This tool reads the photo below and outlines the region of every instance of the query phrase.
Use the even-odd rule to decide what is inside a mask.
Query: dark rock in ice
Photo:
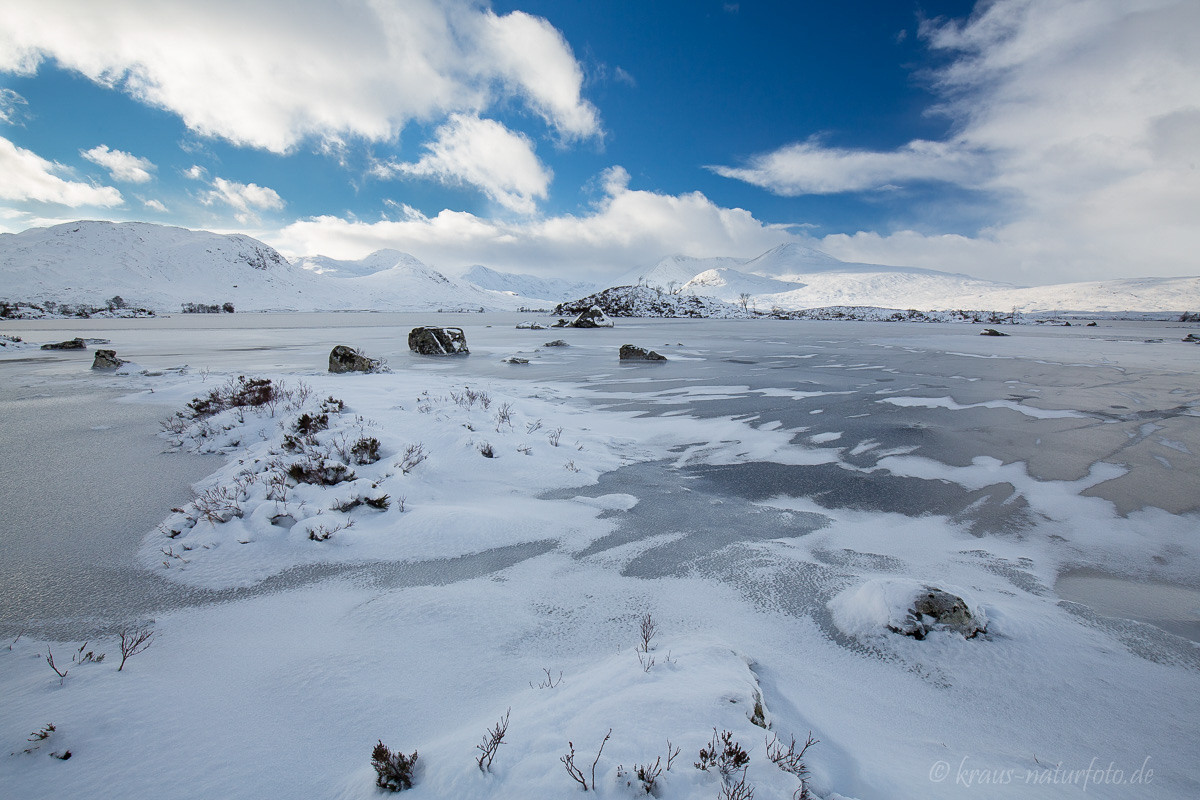
[[[380,370],[382,364],[380,360],[367,357],[356,349],[343,345],[337,345],[330,351],[328,371],[332,373],[365,372],[375,372]]]
[[[463,329],[456,327],[430,327],[413,328],[409,333],[408,342],[410,350],[421,355],[449,355],[470,354]]]
[[[561,339],[557,339],[552,341],[544,343],[544,347],[562,347],[569,346],[567,342]]]
[[[987,336],[994,336],[999,337],[1008,336],[1009,334],[1004,333],[997,330],[993,328],[987,328],[982,331],[980,335]]]
[[[107,349],[97,349],[95,353],[92,369],[99,370],[115,370],[127,362],[117,357],[115,350]]]
[[[82,350],[86,349],[86,343],[84,339],[76,337],[74,339],[57,343],[49,343],[41,345],[41,350]]]
[[[621,346],[619,353],[620,360],[662,361],[667,361],[666,357],[654,351],[645,349],[634,345],[626,344]]]

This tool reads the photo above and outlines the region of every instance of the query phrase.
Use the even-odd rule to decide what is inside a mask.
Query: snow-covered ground
[[[0,398],[10,430],[40,427],[53,398],[94,396],[93,406],[186,412],[161,435],[141,421],[126,429],[165,448],[222,454],[191,500],[143,497],[162,525],[123,532],[109,545],[143,568],[102,603],[47,574],[44,585],[66,596],[51,612],[0,615],[1,784],[7,797],[381,797],[368,757],[377,740],[418,758],[413,798],[562,798],[584,790],[559,760],[573,751],[583,779],[600,797],[644,797],[634,770],[659,760],[657,798],[717,798],[728,781],[694,766],[714,735],[727,731],[747,752],[754,798],[792,798],[801,781],[768,759],[768,740],[819,739],[806,753],[809,789],[819,798],[1102,797],[1192,798],[1199,794],[1200,575],[1197,346],[1179,341],[1196,327],[1106,322],[1095,328],[1015,328],[1007,338],[980,337],[976,326],[760,320],[619,320],[616,329],[516,330],[520,315],[237,315],[232,317],[8,323],[2,332],[32,343],[101,337],[133,364],[120,375],[92,373],[91,353],[0,349]],[[969,639],[945,629],[919,640],[888,631],[927,586],[965,599],[987,631]],[[26,507],[56,503],[56,487],[26,481],[46,454],[12,446],[1,476],[13,491],[2,547],[10,548]],[[472,355],[434,360],[406,352],[407,328],[433,319],[464,326]],[[243,389],[255,378],[284,390],[264,406],[188,414],[191,400]],[[324,361],[335,343],[388,359],[389,374],[328,375]],[[110,464],[80,464],[95,491],[136,491],[136,466],[114,451]],[[88,503],[72,501],[45,531],[64,552],[90,535]],[[117,629],[152,619],[154,640],[118,673]],[[108,432],[99,415],[68,438],[47,430],[45,449],[71,451]],[[507,733],[486,773],[475,745],[507,714]],[[667,363],[618,364],[622,343],[656,348]],[[25,562],[8,548],[0,574],[10,596]],[[325,487],[295,478],[319,467],[346,479]],[[638,647],[644,614],[658,626],[647,652]],[[107,478],[128,467],[134,487],[106,487]],[[75,663],[90,649],[105,661]]]

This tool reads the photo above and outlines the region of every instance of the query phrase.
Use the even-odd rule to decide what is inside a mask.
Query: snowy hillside
[[[458,275],[462,280],[482,289],[507,293],[527,300],[531,303],[543,304],[542,301],[553,301],[544,305],[548,305],[578,297],[594,291],[599,287],[589,282],[547,278],[524,274],[505,273],[496,271],[481,265],[473,265]]]
[[[141,223],[78,222],[0,236],[0,300],[43,303],[47,301],[98,306],[118,294],[127,304],[160,312],[178,312],[183,304],[233,305],[237,311],[383,310],[388,311],[463,310],[513,310],[530,302],[449,277],[396,250],[379,251],[359,261],[343,261],[317,256],[290,263],[269,246],[245,235],[226,235]]]
[[[639,268],[620,275],[612,282],[611,286],[643,285],[670,290],[686,283],[701,273],[712,270],[742,267],[745,262],[741,259],[727,257],[697,258],[680,255],[675,255],[663,259],[648,269]]]
[[[384,249],[375,252],[360,260],[341,260],[319,255],[303,257],[294,262],[296,266],[317,274],[342,278],[364,276],[387,270],[402,264],[420,265],[421,261],[406,253],[392,249]]]
[[[679,256],[664,259],[649,269],[626,274],[619,280],[663,288],[738,304],[745,298],[749,307],[765,313],[775,309],[787,311],[829,307],[873,307],[927,310],[980,309],[1029,313],[1063,311],[1114,313],[1128,311],[1174,313],[1200,308],[1200,278],[1144,278],[1024,288],[936,270],[844,262],[818,250],[798,244],[785,244],[750,260],[726,258],[701,259]]]

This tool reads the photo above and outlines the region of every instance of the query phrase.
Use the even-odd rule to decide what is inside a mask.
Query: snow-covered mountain
[[[129,305],[164,312],[178,312],[183,304],[232,305],[239,311],[276,310],[352,310],[409,311],[544,308],[595,292],[595,285],[500,272],[478,265],[448,275],[398,250],[381,250],[357,261],[314,256],[290,262],[269,246],[246,235],[225,235],[150,224],[81,221],[0,236],[0,301],[102,306],[117,294]],[[760,311],[805,309],[833,306],[871,306],[928,311],[958,309],[1034,312],[1200,312],[1200,278],[1140,278],[1024,288],[934,270],[843,262],[814,248],[789,243],[751,259],[673,256],[619,277],[611,286],[640,285],[716,300]]]
[[[364,309],[394,311],[459,310],[513,310],[533,302],[444,275],[407,254],[392,250],[379,251],[355,262],[316,256],[290,263],[270,246],[244,235],[226,235],[150,224],[84,221],[0,235],[0,299],[16,302],[61,303],[100,306],[117,294],[129,305],[164,312],[177,312],[184,303],[215,305],[230,303],[239,311],[286,310],[349,310]],[[554,302],[549,299],[537,304],[548,308]]]
[[[784,244],[752,259],[669,257],[648,269],[629,272],[619,280],[718,299],[727,303],[740,304],[744,298],[749,306],[760,311],[863,306],[927,310],[972,309],[1012,311],[1028,313],[1059,311],[1120,312],[1124,311],[1177,312],[1200,308],[1200,278],[1142,278],[1022,288],[1008,284],[981,280],[965,275],[921,268],[887,266],[840,261],[827,253],[799,244]]]
[[[680,255],[674,255],[661,260],[648,269],[638,268],[619,276],[612,284],[613,286],[634,285],[642,285],[664,289],[670,291],[683,285],[700,273],[711,270],[742,267],[746,261],[742,259],[723,257],[699,258]]]
[[[347,277],[360,277],[387,270],[402,264],[421,265],[420,261],[409,254],[393,249],[381,249],[359,260],[341,260],[319,255],[302,257],[293,263],[297,266],[316,274],[342,278]]]
[[[539,277],[531,275],[499,272],[481,265],[474,265],[462,271],[459,278],[482,289],[507,293],[527,300],[532,299],[538,304],[547,300],[557,302],[579,297],[594,291],[599,287],[589,282]]]

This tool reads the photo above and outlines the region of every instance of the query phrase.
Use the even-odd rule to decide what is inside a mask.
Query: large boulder
[[[57,343],[49,343],[41,345],[41,350],[81,350],[86,349],[86,343],[84,339],[77,337],[73,339]]]
[[[843,633],[858,637],[869,637],[888,632],[922,640],[936,631],[960,635],[969,640],[987,631],[988,619],[984,610],[977,605],[973,608],[960,596],[940,588],[908,579],[874,578],[844,590],[827,603],[835,624]]]
[[[986,623],[975,616],[961,597],[934,587],[925,587],[912,599],[912,604],[903,620],[898,624],[892,624],[888,627],[894,632],[911,636],[919,640],[924,638],[931,630],[942,629],[958,632],[969,639],[986,630]]]
[[[598,306],[593,305],[592,307],[578,315],[574,321],[568,323],[568,327],[579,328],[614,327],[614,323],[605,315],[602,309]]]
[[[117,357],[115,350],[107,349],[96,349],[92,369],[99,370],[114,370],[120,367],[127,362]]]
[[[666,357],[654,351],[645,349],[631,344],[626,344],[621,346],[619,353],[619,359],[623,361],[666,361]]]
[[[449,355],[470,354],[463,329],[456,327],[436,327],[428,326],[411,329],[408,340],[410,350],[421,355]]]
[[[382,361],[368,357],[356,349],[343,345],[337,345],[330,351],[328,371],[332,373],[365,372],[375,372],[381,369]]]

